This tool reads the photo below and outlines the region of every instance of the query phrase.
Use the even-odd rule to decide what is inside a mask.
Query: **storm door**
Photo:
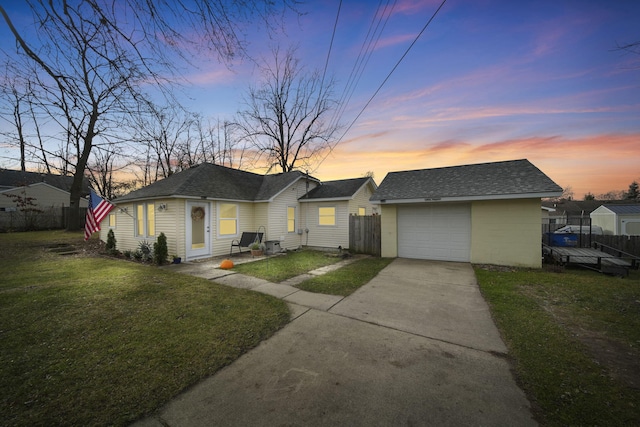
[[[187,201],[186,229],[187,259],[192,259],[206,257],[211,255],[210,246],[210,228],[211,224],[210,205],[208,202],[197,202]]]

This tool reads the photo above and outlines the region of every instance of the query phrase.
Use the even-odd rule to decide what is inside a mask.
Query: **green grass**
[[[365,258],[347,265],[337,270],[300,283],[297,287],[300,289],[312,292],[334,295],[348,296],[349,295],[372,279],[394,259],[389,258]]]
[[[517,377],[534,404],[540,422],[544,425],[596,425],[619,426],[640,424],[640,390],[631,386],[614,372],[621,367],[605,361],[602,357],[610,357],[612,349],[633,355],[637,363],[640,345],[640,275],[636,272],[628,278],[622,279],[600,275],[594,272],[567,270],[563,273],[523,270],[512,272],[498,272],[475,268],[482,293],[490,304],[492,312],[514,359]],[[590,343],[609,342],[607,349],[599,350]],[[636,363],[634,370],[637,379],[638,375]]]
[[[233,270],[240,273],[264,279],[274,283],[278,283],[285,280],[308,272],[315,269],[341,261],[341,258],[336,257],[320,251],[305,250],[289,252],[285,255],[277,256],[254,262],[242,264],[235,266]]]
[[[221,286],[206,280],[178,274],[151,266],[99,257],[83,256],[65,257],[47,252],[42,246],[64,241],[84,245],[80,233],[36,232],[0,234],[0,278],[0,417],[3,425],[124,425],[153,411],[189,386],[214,373],[269,336],[289,321],[289,312],[284,302],[265,295]]]

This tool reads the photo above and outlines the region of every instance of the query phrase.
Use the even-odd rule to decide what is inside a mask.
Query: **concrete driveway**
[[[396,259],[373,280],[326,311],[296,307],[298,317],[272,337],[212,377],[201,382],[169,403],[154,416],[139,422],[136,426],[286,426],[489,425],[520,426],[535,425],[526,396],[516,385],[505,357],[506,350],[478,288],[470,264]]]

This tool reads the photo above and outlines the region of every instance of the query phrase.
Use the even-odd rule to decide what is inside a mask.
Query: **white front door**
[[[187,201],[186,208],[186,254],[187,260],[211,256],[211,247],[210,230],[211,226],[210,205],[208,202],[201,202]]]

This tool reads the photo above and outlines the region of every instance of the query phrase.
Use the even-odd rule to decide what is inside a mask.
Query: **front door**
[[[210,228],[211,224],[210,211],[210,204],[207,202],[197,202],[187,201],[187,207],[186,224],[187,248],[186,255],[188,260],[198,258],[207,257],[211,255],[210,246]]]

